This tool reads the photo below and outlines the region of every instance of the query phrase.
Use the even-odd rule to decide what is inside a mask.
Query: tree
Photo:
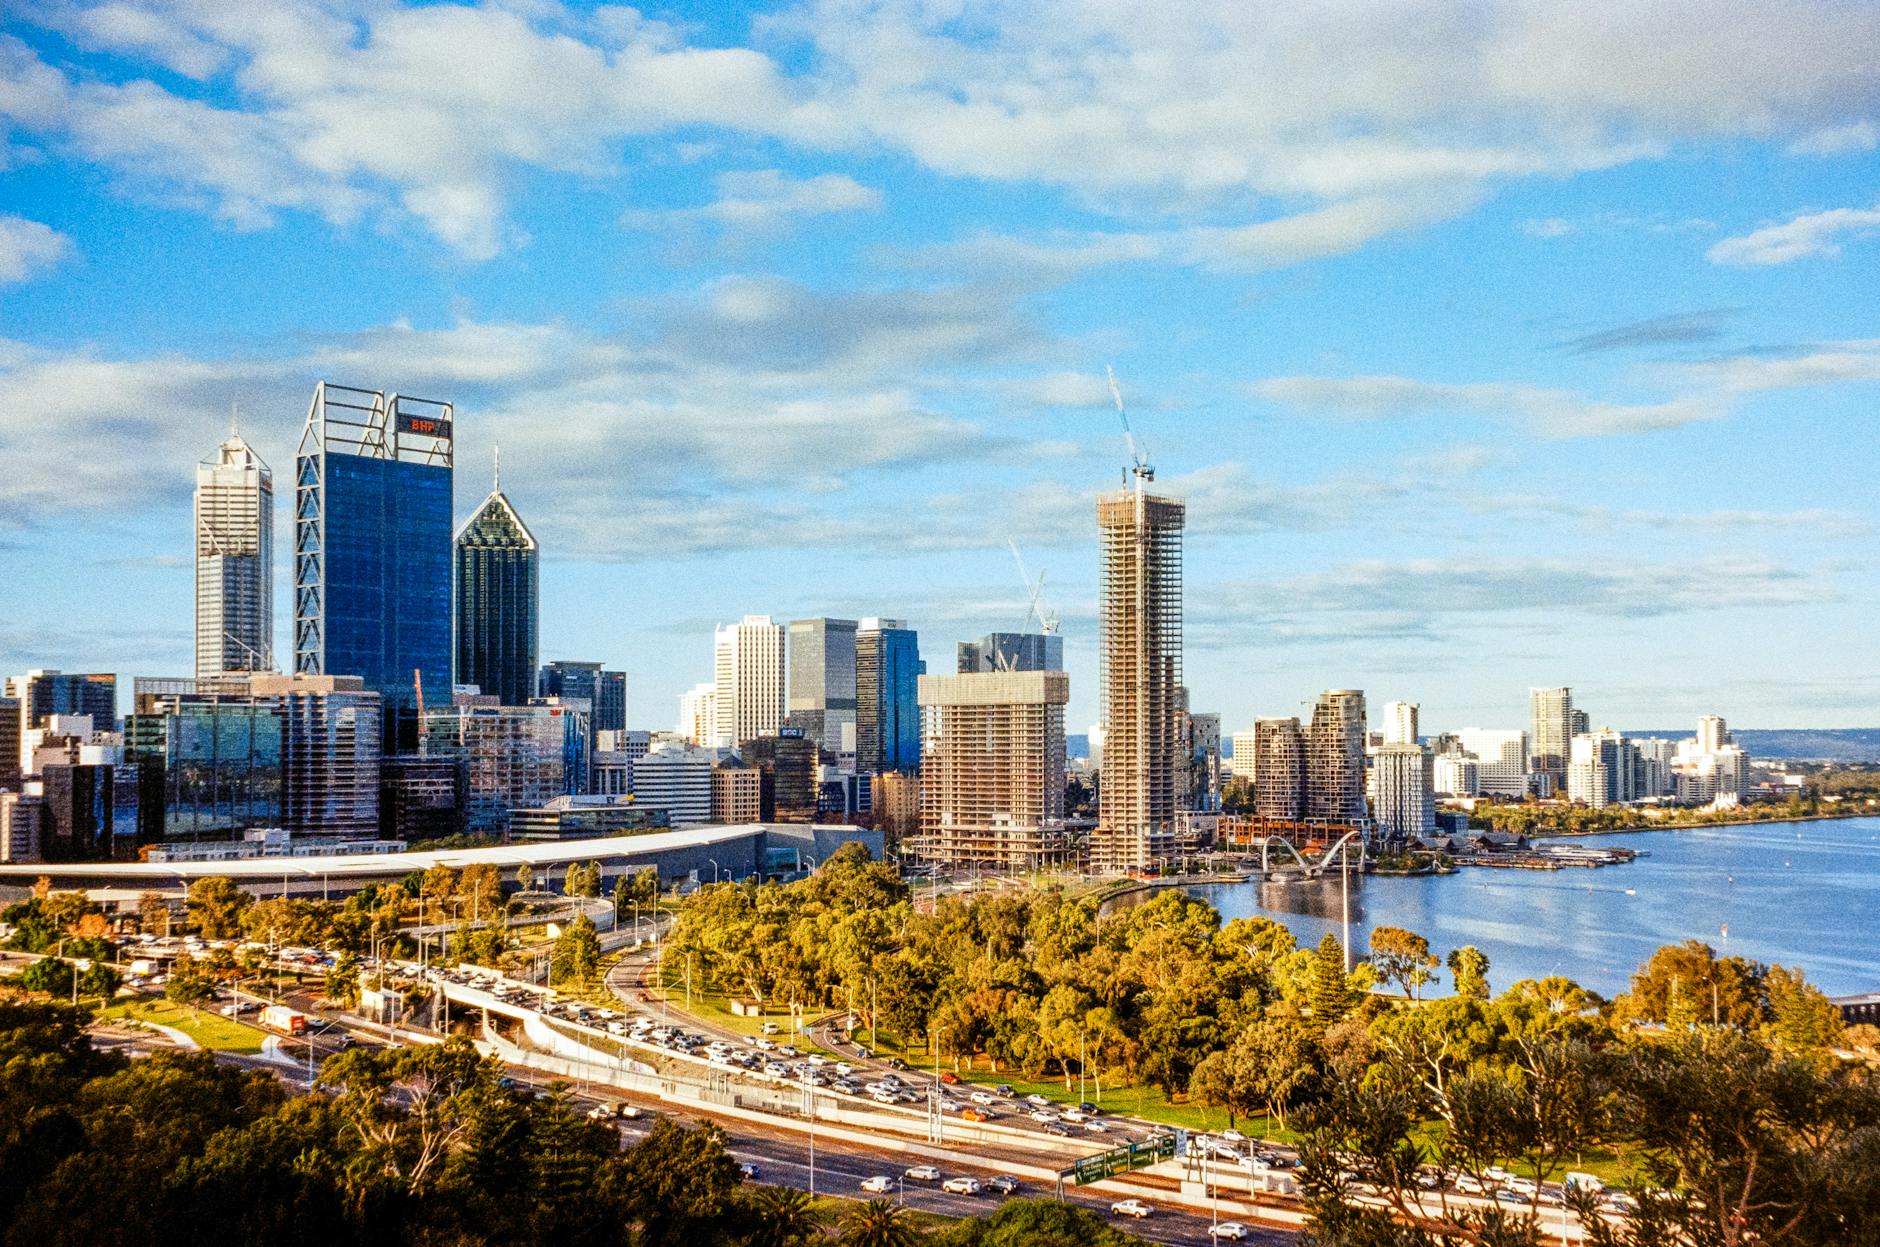
[[[1688,940],[1679,944],[1662,946],[1632,977],[1630,988],[1614,1000],[1614,1012],[1621,1020],[1660,1023],[1681,1027],[1703,1022],[1713,1022],[1753,1029],[1765,1020],[1767,1012],[1763,967],[1739,957],[1718,958],[1712,948],[1700,941]]]
[[[845,1247],[914,1247],[916,1236],[906,1210],[889,1199],[873,1199],[852,1206],[843,1216],[840,1242]]]
[[[476,863],[464,868],[458,879],[458,894],[462,913],[475,921],[486,920],[499,912],[501,907],[501,869],[492,863]]]
[[[206,939],[235,939],[241,932],[240,915],[253,902],[253,898],[224,876],[207,876],[192,883],[188,889],[186,905],[189,918]]]
[[[594,979],[598,971],[601,952],[595,923],[585,915],[581,915],[568,925],[557,939],[551,954],[551,966],[555,977],[564,983],[587,983]]]
[[[529,864],[523,863],[517,867],[516,876],[519,891],[526,892],[532,890],[535,880],[535,872]]]
[[[1328,932],[1313,951],[1306,1000],[1308,1015],[1308,1027],[1317,1034],[1323,1034],[1325,1029],[1345,1016],[1356,1005],[1356,995],[1344,968],[1344,950],[1336,937]]]
[[[353,1007],[359,1002],[361,965],[359,957],[350,950],[341,954],[325,977],[323,992],[326,998],[344,1007]]]
[[[1452,975],[1457,995],[1466,999],[1487,1000],[1490,993],[1487,975],[1489,968],[1489,958],[1478,949],[1471,945],[1452,950],[1447,959],[1447,966]]]
[[[1428,940],[1417,934],[1396,927],[1383,926],[1373,929],[1369,938],[1370,960],[1385,981],[1398,983],[1412,999],[1418,998],[1421,986],[1430,981],[1440,961],[1431,953]]]
[[[567,895],[579,897],[596,897],[600,894],[603,872],[599,862],[591,861],[585,864],[575,863],[568,866],[565,888]]]
[[[932,1236],[933,1247],[1138,1247],[1143,1241],[1105,1222],[1099,1214],[1073,1204],[1043,1199],[1018,1199],[1005,1202],[992,1214],[965,1220]]]
[[[710,1240],[709,1228],[723,1218],[740,1180],[736,1162],[724,1151],[722,1133],[713,1125],[688,1130],[662,1116],[642,1141],[625,1152],[622,1173],[629,1215],[640,1226],[640,1247],[690,1247]]]
[[[1764,983],[1768,996],[1770,1021],[1765,1029],[1769,1037],[1782,1048],[1794,1052],[1817,1051],[1837,1044],[1846,1028],[1840,1009],[1817,988],[1805,981],[1800,971],[1772,965],[1767,972]]]
[[[747,1247],[796,1247],[821,1240],[823,1236],[822,1218],[809,1195],[803,1191],[788,1187],[765,1186],[752,1193],[749,1202],[755,1215],[756,1226],[746,1240]]]
[[[171,974],[165,986],[165,997],[175,1003],[191,1009],[197,1008],[214,994],[214,982],[195,959],[184,955],[178,957],[172,965]]]

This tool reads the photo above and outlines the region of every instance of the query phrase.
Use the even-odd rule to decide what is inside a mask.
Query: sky
[[[1187,3],[1153,9],[1109,0],[889,0],[622,8],[529,0],[471,5],[353,0],[10,0],[0,23],[0,666],[176,675],[192,668],[191,485],[240,404],[242,431],[277,473],[277,655],[289,655],[289,493],[298,432],[319,379],[454,402],[460,520],[482,501],[498,444],[504,489],[543,544],[542,658],[600,660],[628,672],[631,725],[672,726],[678,693],[709,676],[712,625],[749,614],[907,617],[931,671],[950,671],[955,641],[1026,625],[1029,595],[1007,543],[1016,543],[1065,634],[1073,732],[1097,718],[1095,494],[1119,485],[1128,458],[1103,371],[1112,365],[1161,489],[1187,500],[1185,682],[1230,732],[1342,686],[1422,704],[1424,730],[1523,723],[1528,686],[1570,684],[1596,726],[1668,728],[1713,711],[1746,728],[1880,725],[1875,412],[1880,366],[1880,5],[1850,2]]]

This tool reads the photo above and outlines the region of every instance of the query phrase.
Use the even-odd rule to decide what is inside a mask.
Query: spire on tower
[[[231,428],[230,435],[231,439],[239,438],[239,402],[231,401]]]
[[[496,445],[493,451],[493,492],[500,492],[500,446]]]

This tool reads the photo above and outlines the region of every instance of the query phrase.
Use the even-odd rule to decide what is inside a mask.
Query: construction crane
[[[1035,580],[1030,575],[1015,541],[1008,538],[1008,546],[1029,596],[1027,626],[1035,617],[1041,631],[1047,635],[1055,635],[1058,629],[1058,618],[1055,613],[1048,613],[1041,604],[1046,574],[1041,571]]]
[[[1146,448],[1139,445],[1130,424],[1113,368],[1106,366],[1106,375],[1111,395],[1122,426],[1123,433],[1131,461],[1131,473],[1141,481],[1153,480],[1155,470],[1149,460]]]

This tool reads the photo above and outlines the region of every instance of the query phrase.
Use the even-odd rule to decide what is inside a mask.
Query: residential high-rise
[[[918,695],[926,723],[920,777],[921,831],[914,851],[924,859],[952,864],[975,862],[1006,869],[1035,869],[1064,855],[1065,736],[1063,711],[1069,696],[1069,676],[1060,671],[976,672],[919,678]]]
[[[432,708],[449,705],[452,688],[452,564],[453,412],[450,404],[321,383],[316,387],[295,461],[294,670],[299,673],[362,677],[366,689],[381,694],[387,742],[415,746],[419,689]]]
[[[500,486],[498,476],[489,495],[456,534],[454,542],[455,604],[455,682],[496,696],[502,705],[525,705],[534,691],[538,658],[540,549],[538,543]]]
[[[22,779],[22,748],[23,734],[21,704],[19,697],[0,697],[0,791],[19,791]]]
[[[1433,761],[1433,787],[1436,795],[1452,797],[1472,797],[1481,793],[1479,760],[1472,754],[1461,752],[1436,754]]]
[[[856,633],[856,771],[867,774],[918,769],[920,760],[920,726],[918,680],[926,668],[919,657],[917,634],[899,620],[869,618],[861,620]]]
[[[974,642],[959,642],[957,656],[958,673],[1007,671],[1063,671],[1063,637],[1055,633],[993,632]]]
[[[1670,782],[1679,802],[1698,804],[1715,802],[1729,804],[1740,801],[1749,789],[1750,771],[1748,754],[1733,741],[1723,718],[1717,716],[1703,716],[1698,722],[1696,735],[1678,743],[1671,764]]]
[[[1570,687],[1530,688],[1531,748],[1530,771],[1550,776],[1554,789],[1558,790],[1565,782],[1569,743],[1574,735],[1574,710]]]
[[[1484,794],[1519,798],[1527,793],[1529,758],[1528,736],[1525,732],[1469,727],[1456,732],[1455,737],[1465,751],[1477,758],[1479,791]]]
[[[1415,744],[1419,742],[1419,704],[1399,701],[1385,703],[1384,709],[1384,744]]]
[[[39,792],[0,792],[0,862],[13,863],[41,862],[40,839],[44,814],[43,785],[35,785]]]
[[[1091,840],[1092,864],[1112,870],[1141,866],[1172,853],[1176,805],[1176,773],[1182,733],[1182,537],[1186,510],[1180,501],[1146,492],[1151,470],[1139,466],[1131,488],[1098,497],[1101,570],[1099,697],[1103,735],[1098,827]]]
[[[706,743],[734,747],[743,740],[774,734],[782,727],[785,709],[785,630],[766,615],[748,615],[738,624],[717,627],[715,634],[715,740]]]
[[[1388,743],[1377,751],[1374,761],[1375,817],[1379,833],[1396,839],[1414,841],[1435,833],[1435,816],[1433,759],[1419,743]]]
[[[1568,799],[1596,808],[1637,800],[1644,769],[1637,746],[1609,727],[1594,732],[1581,733],[1570,740],[1567,786]]]
[[[460,759],[413,756],[402,756],[382,759],[380,787],[380,822],[382,839],[419,842],[461,834],[466,824],[467,790],[467,768]]]
[[[214,458],[197,465],[194,507],[196,615],[195,662],[198,677],[210,677],[226,672],[265,671],[273,668],[273,491],[271,469],[233,428]]]
[[[1183,723],[1184,746],[1178,772],[1178,808],[1186,811],[1219,812],[1222,769],[1220,719],[1219,714],[1185,712]]]
[[[1297,717],[1256,720],[1252,755],[1256,788],[1255,814],[1262,819],[1294,821],[1305,818],[1306,806],[1307,756],[1305,736]],[[1240,753],[1237,735],[1236,756]]]
[[[1344,824],[1358,824],[1367,818],[1365,795],[1365,752],[1366,716],[1363,692],[1356,690],[1333,690],[1322,693],[1314,709],[1307,739],[1306,817]]]
[[[857,621],[821,617],[791,621],[788,627],[789,688],[787,705],[790,725],[800,729],[824,750],[837,753],[856,752],[857,696]]]
[[[294,676],[258,675],[249,680],[248,689],[253,696],[279,698],[285,724],[281,826],[292,834],[371,839],[378,833],[383,730],[381,697],[356,676],[312,676],[298,672]]]

